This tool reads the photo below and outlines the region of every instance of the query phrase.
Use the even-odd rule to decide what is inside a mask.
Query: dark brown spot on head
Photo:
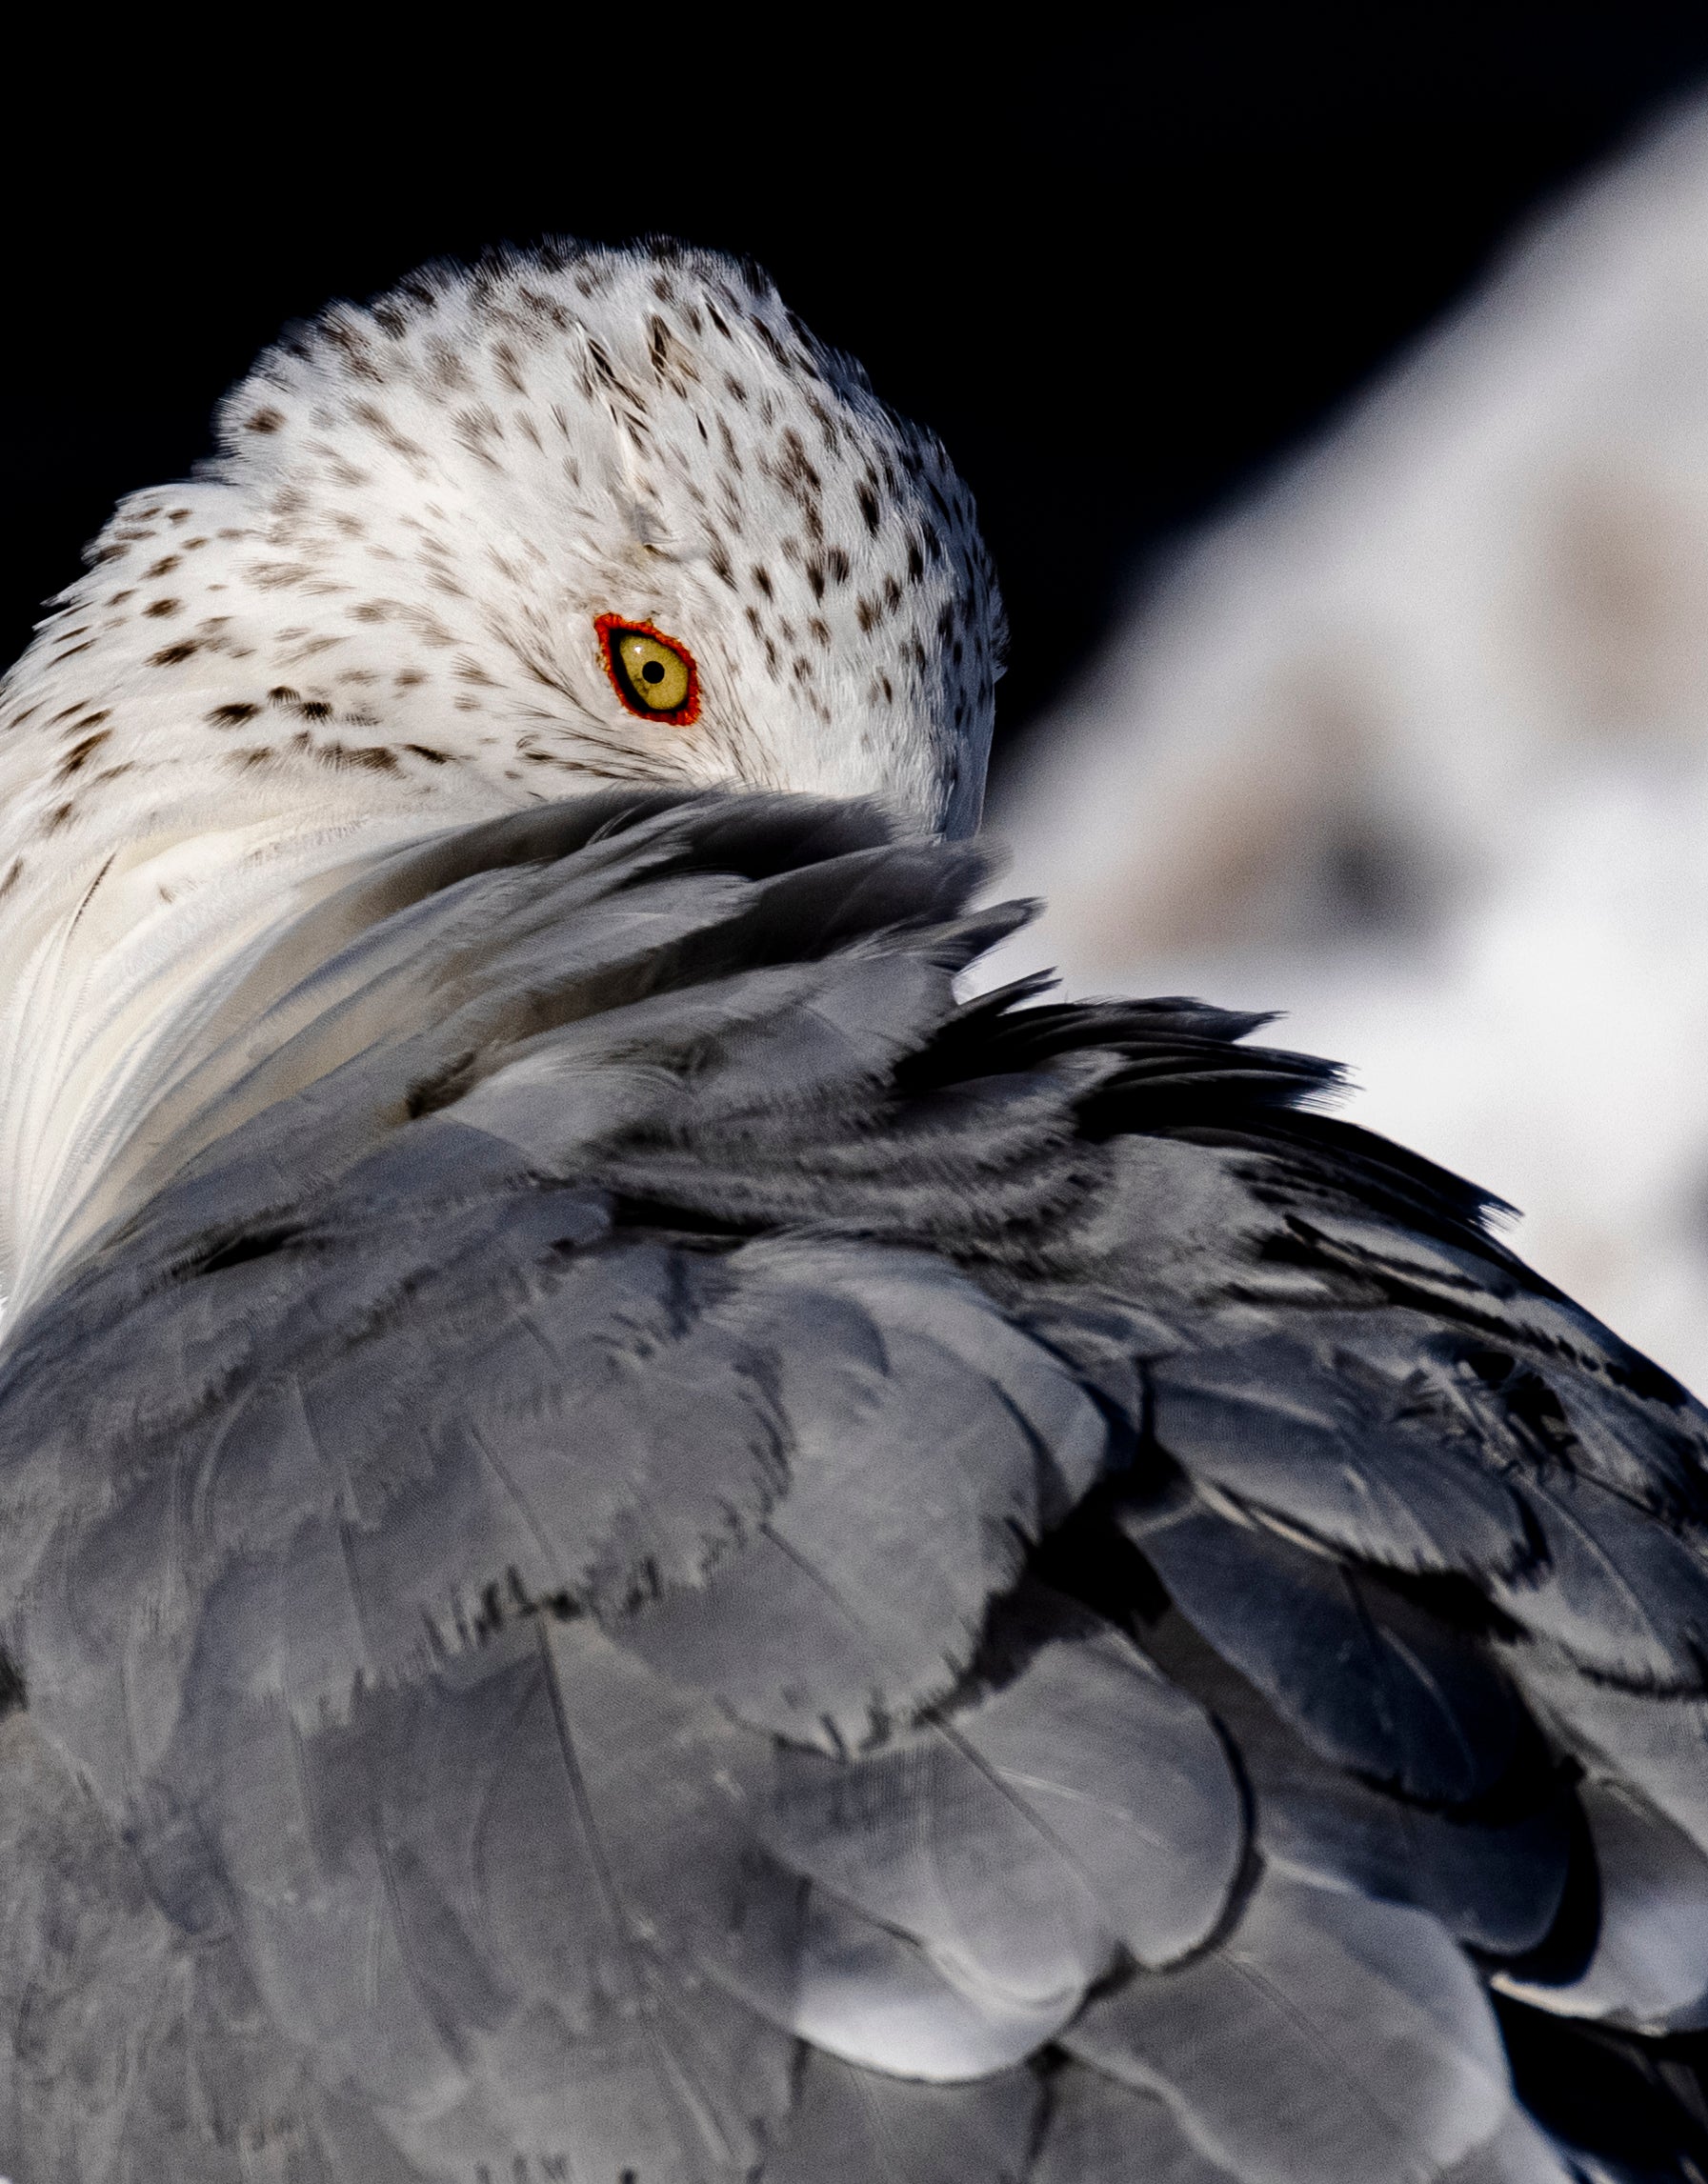
[[[144,611],[148,616],[155,618],[167,617],[178,611],[181,604],[177,599],[168,597],[156,600],[151,603]]]
[[[84,737],[68,751],[58,767],[54,777],[57,782],[67,780],[82,770],[92,753],[111,738],[112,731],[102,730]]]
[[[313,755],[322,763],[340,770],[350,768],[383,772],[394,772],[399,771],[396,755],[389,749],[378,746],[352,747],[338,741],[314,748]]]

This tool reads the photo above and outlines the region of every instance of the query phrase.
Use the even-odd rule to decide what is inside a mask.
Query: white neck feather
[[[222,1000],[270,948],[283,926],[387,850],[488,811],[406,810],[374,811],[366,809],[275,811],[235,825],[159,824],[133,838],[80,840],[77,855],[0,908],[0,1287],[10,1322],[118,1212],[131,1211],[131,1189],[162,1132],[154,1118],[174,1087],[207,1059],[207,1030]],[[234,1081],[256,1056],[231,1052],[225,1081]]]

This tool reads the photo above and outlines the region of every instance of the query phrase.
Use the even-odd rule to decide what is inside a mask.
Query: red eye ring
[[[605,613],[596,617],[594,622],[608,676],[625,708],[640,718],[675,727],[691,725],[697,717],[701,707],[697,666],[686,646],[646,619]],[[673,710],[659,710],[645,704],[633,691],[616,647],[620,638],[633,635],[648,637],[673,653],[686,669],[688,685],[683,702]]]

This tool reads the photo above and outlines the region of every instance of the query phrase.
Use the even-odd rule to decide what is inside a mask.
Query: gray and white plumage
[[[131,509],[10,686],[5,1125],[10,1323],[0,1364],[0,1613],[12,1704],[0,1729],[0,2161],[18,2184],[159,2179],[1134,2184],[1489,2184],[1693,2173],[1676,2039],[1708,2019],[1708,1506],[1700,1408],[1491,1239],[1474,1190],[1309,1108],[1329,1068],[1242,1043],[1257,1024],[1181,1000],[1053,1008],[1028,990],[962,1002],[956,978],[1020,913],[971,908],[991,861],[969,842],[987,740],[996,610],[968,504],[943,462],[721,260],[565,252],[438,280],[304,337],[231,400],[225,472]],[[703,719],[669,732],[622,711],[592,638],[602,612],[673,631],[702,665]],[[1618,2098],[1534,2121],[1514,2092],[1509,2052],[1535,2094],[1611,2072]]]

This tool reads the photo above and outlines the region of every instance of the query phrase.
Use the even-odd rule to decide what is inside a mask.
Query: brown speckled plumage
[[[191,727],[222,728],[265,707],[294,709],[294,724],[236,761],[282,775],[276,794],[376,750],[423,794],[447,793],[435,764],[466,769],[514,802],[624,779],[875,791],[954,832],[975,826],[1000,650],[998,601],[970,499],[936,443],[874,401],[859,368],[820,347],[753,270],[685,249],[610,253],[566,245],[418,276],[371,310],[341,306],[288,335],[223,406],[219,455],[205,479],[127,500],[0,699],[0,741],[39,731],[43,709],[139,699],[153,720],[169,706],[182,749],[121,717],[118,753],[144,772],[126,795],[172,793],[171,770],[207,764]],[[676,631],[701,661],[709,699],[696,733],[673,736],[611,707],[590,630],[598,611],[630,613]]]

